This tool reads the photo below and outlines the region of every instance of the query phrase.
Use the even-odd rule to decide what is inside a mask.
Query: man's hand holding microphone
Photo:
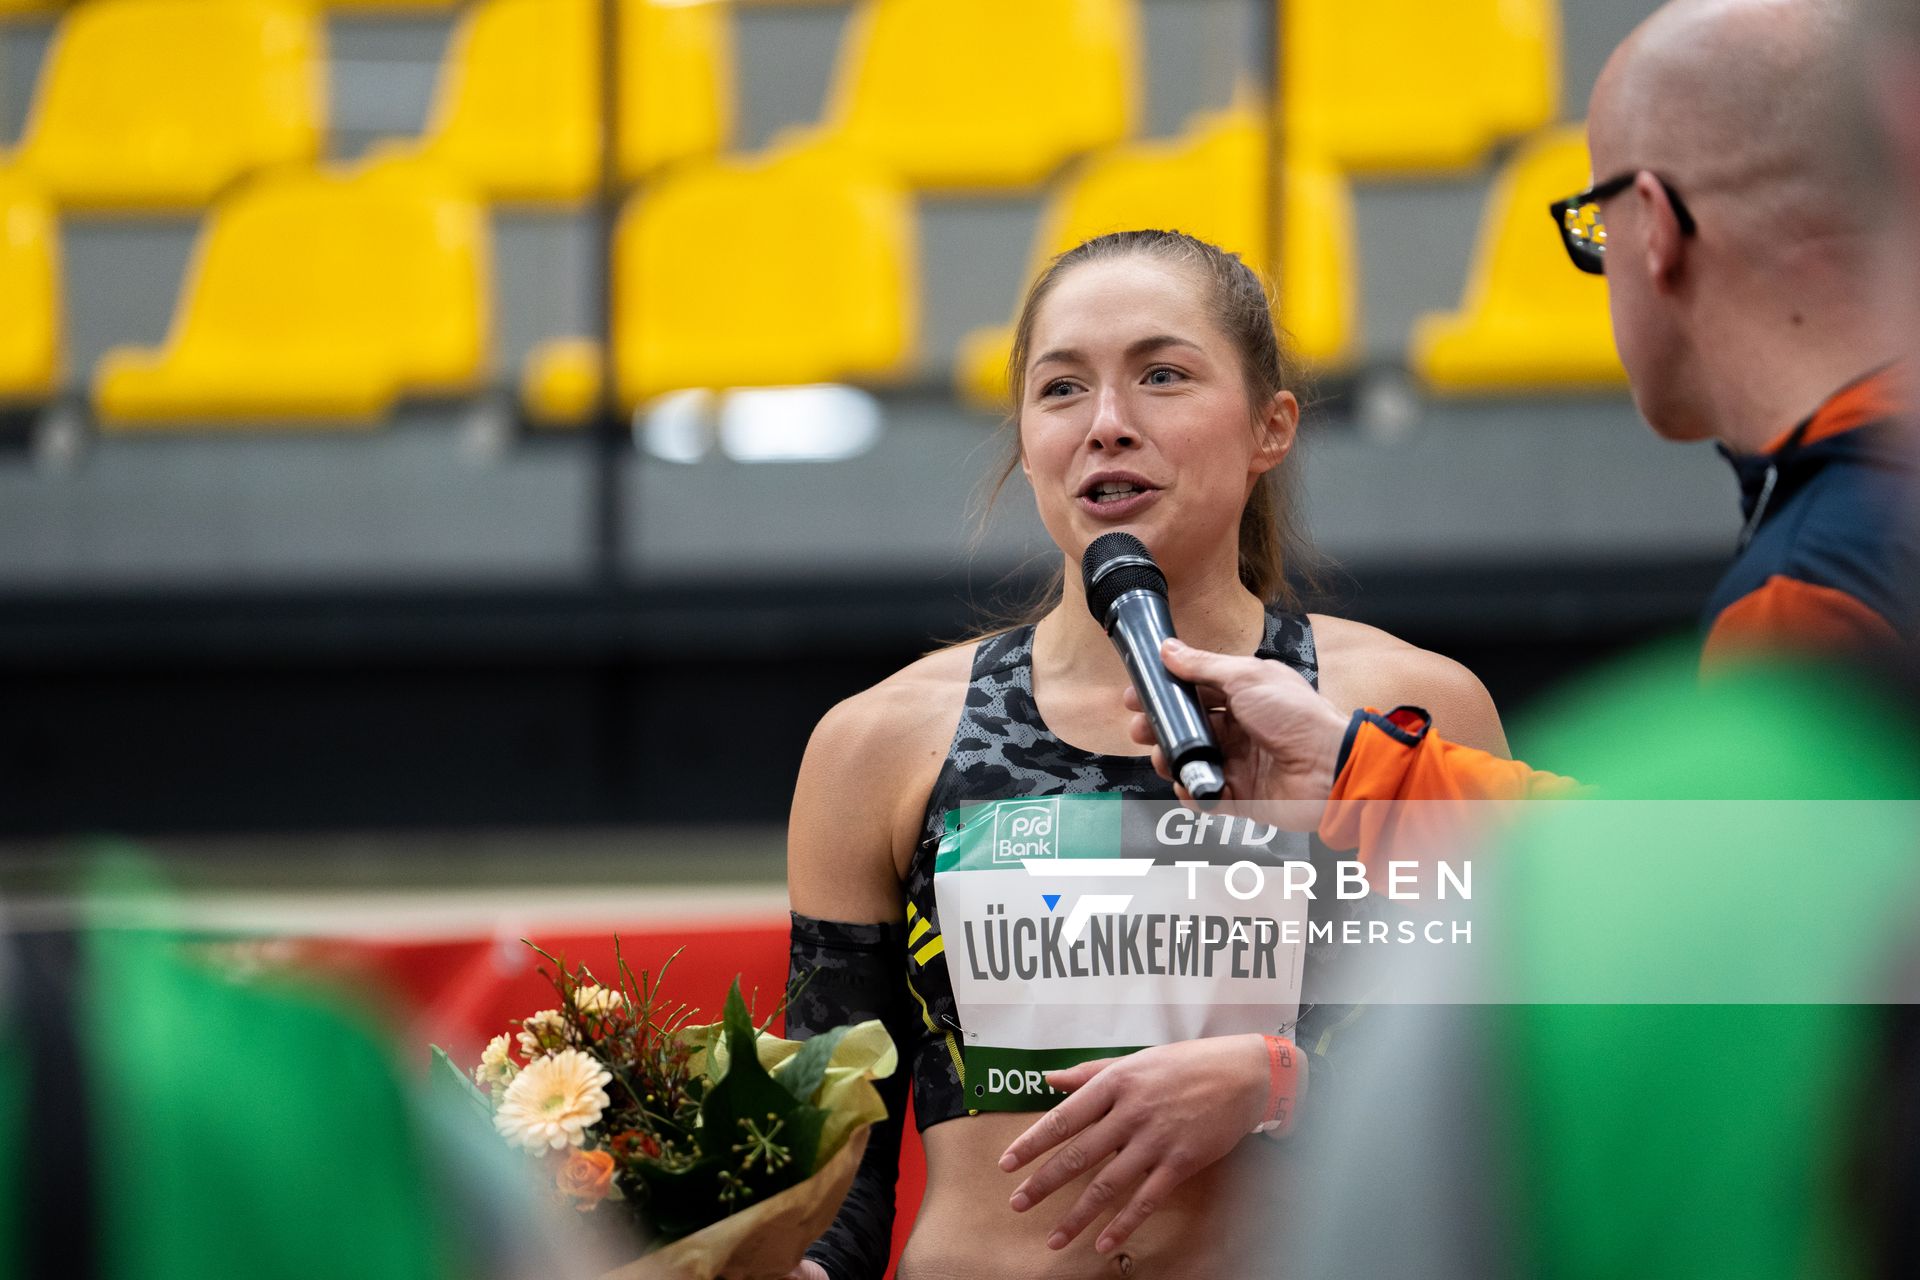
[[[1129,673],[1125,705],[1132,711],[1132,740],[1151,747],[1154,768],[1174,783],[1179,800],[1206,809],[1223,799],[1250,802],[1326,800],[1347,721],[1299,675],[1284,664],[1201,651],[1174,638],[1165,578],[1145,544],[1129,533],[1114,530],[1091,541],[1082,559],[1082,583],[1089,610],[1111,638]],[[1318,817],[1303,812],[1297,816],[1311,827]]]
[[[1230,656],[1197,649],[1173,637],[1163,642],[1160,654],[1170,673],[1193,684],[1207,710],[1222,753],[1227,800],[1300,803],[1284,825],[1298,829],[1314,827],[1334,782],[1335,767],[1349,720],[1297,673],[1282,664],[1257,658]],[[1128,687],[1123,698],[1133,714],[1129,731],[1134,742],[1153,747],[1153,765],[1164,778],[1175,779],[1135,689]],[[1176,795],[1191,804],[1190,794],[1175,780]]]

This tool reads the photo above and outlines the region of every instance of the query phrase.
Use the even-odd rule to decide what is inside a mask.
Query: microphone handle
[[[1140,589],[1127,592],[1114,601],[1107,612],[1107,631],[1121,657],[1173,772],[1199,801],[1218,799],[1223,790],[1222,755],[1193,686],[1168,672],[1159,652],[1162,642],[1174,634],[1166,597],[1155,591]]]

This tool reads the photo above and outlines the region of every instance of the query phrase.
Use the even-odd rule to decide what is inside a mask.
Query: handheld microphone
[[[1132,534],[1116,531],[1101,535],[1089,545],[1082,560],[1083,584],[1089,608],[1114,643],[1175,776],[1202,807],[1210,807],[1224,794],[1223,756],[1192,685],[1171,675],[1160,656],[1161,643],[1174,635],[1167,598],[1167,582],[1143,543]]]

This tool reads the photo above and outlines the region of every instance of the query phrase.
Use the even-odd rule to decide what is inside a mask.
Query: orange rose
[[[581,1212],[590,1212],[611,1190],[615,1164],[613,1156],[608,1151],[575,1149],[555,1170],[555,1184],[560,1193],[577,1201],[574,1207]]]

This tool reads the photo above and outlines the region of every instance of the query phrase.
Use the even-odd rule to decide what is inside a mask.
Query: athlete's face
[[[1204,284],[1189,270],[1141,255],[1079,265],[1059,281],[1035,313],[1019,419],[1022,464],[1049,534],[1073,562],[1099,534],[1122,528],[1141,538],[1170,573],[1222,556],[1236,564],[1240,515],[1256,479],[1281,461],[1292,445],[1298,410],[1292,393],[1282,392],[1257,415],[1251,410],[1237,347],[1209,315]]]

